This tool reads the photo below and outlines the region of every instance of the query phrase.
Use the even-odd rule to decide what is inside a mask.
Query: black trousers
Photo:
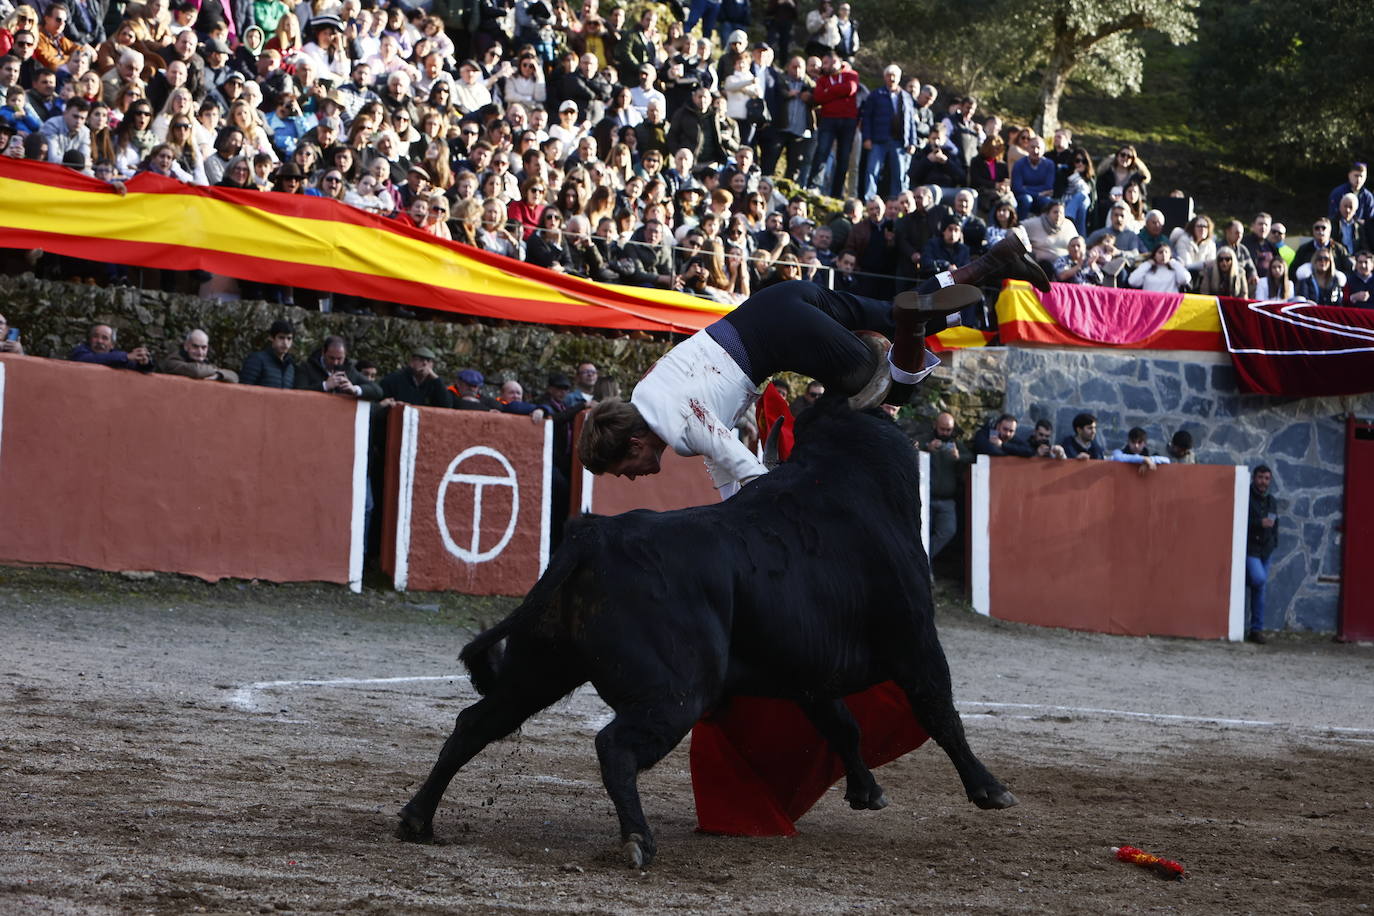
[[[857,330],[872,330],[891,338],[895,333],[891,302],[829,290],[808,281],[786,281],[760,290],[721,320],[731,325],[741,340],[755,385],[781,371],[792,371],[821,380],[828,390],[847,396],[857,393],[871,379],[877,368],[875,355],[853,332]]]

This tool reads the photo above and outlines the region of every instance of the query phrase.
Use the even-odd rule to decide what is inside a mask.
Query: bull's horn
[[[764,448],[763,463],[770,471],[776,468],[781,462],[779,455],[779,441],[784,421],[784,417],[778,417],[774,422],[766,439]]]

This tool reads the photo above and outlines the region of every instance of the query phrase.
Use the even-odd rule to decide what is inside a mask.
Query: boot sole
[[[874,374],[864,388],[849,398],[850,410],[864,410],[881,404],[887,396],[892,383],[887,357],[891,344],[886,338],[876,332],[860,331],[855,334],[877,357],[878,364]]]
[[[914,290],[899,294],[893,301],[894,309],[924,318],[945,316],[982,302],[982,291],[971,285],[957,284],[929,293],[920,293]]]

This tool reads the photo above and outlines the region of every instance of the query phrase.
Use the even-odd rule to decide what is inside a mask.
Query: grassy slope
[[[1147,55],[1142,94],[1112,97],[1074,85],[1061,104],[1061,119],[1098,160],[1119,143],[1133,143],[1154,174],[1153,191],[1161,195],[1177,187],[1194,197],[1198,210],[1218,219],[1234,216],[1248,223],[1254,213],[1264,209],[1286,223],[1292,235],[1306,235],[1311,220],[1324,213],[1327,192],[1344,177],[1344,164],[1334,162],[1327,173],[1312,175],[1273,175],[1240,150],[1231,149],[1231,141],[1191,104],[1194,97],[1192,65],[1199,46],[1174,47],[1153,33],[1146,38]],[[1035,110],[1038,85],[1029,84],[1002,94],[1001,105],[992,109],[1009,121],[1025,119]],[[1274,129],[1283,129],[1279,119]]]

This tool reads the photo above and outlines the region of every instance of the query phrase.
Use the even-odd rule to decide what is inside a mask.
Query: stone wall
[[[958,412],[960,396],[983,402],[1000,377],[1006,400],[985,410],[981,419],[1006,410],[1027,425],[1045,417],[1055,423],[1056,439],[1071,432],[1073,416],[1083,410],[1097,415],[1099,439],[1109,451],[1124,444],[1127,430],[1137,425],[1148,431],[1152,448],[1159,451],[1177,429],[1190,430],[1199,462],[1271,466],[1281,513],[1280,543],[1271,570],[1266,625],[1329,632],[1336,628],[1342,551],[1338,529],[1343,497],[1345,415],[1374,416],[1374,394],[1340,398],[1277,398],[1241,393],[1227,355],[1185,352],[1028,348],[992,348],[945,355],[948,367],[937,371],[953,387],[947,401]],[[975,429],[981,417],[966,411],[956,414],[965,430]],[[1131,523],[1123,518],[1123,537]]]
[[[237,370],[247,354],[265,345],[268,326],[279,317],[290,318],[297,328],[295,352],[299,360],[314,350],[327,335],[338,334],[351,341],[350,356],[372,360],[384,373],[405,365],[412,346],[427,345],[437,352],[436,370],[450,381],[462,368],[477,367],[495,384],[513,377],[522,382],[530,399],[543,393],[548,372],[556,370],[571,374],[579,361],[595,361],[604,375],[613,376],[629,387],[667,348],[667,342],[568,330],[561,331],[530,324],[406,320],[323,313],[259,302],[222,301],[130,288],[109,288],[40,280],[28,276],[0,278],[0,310],[12,326],[20,329],[27,354],[64,358],[95,322],[108,323],[117,329],[121,349],[145,344],[157,357],[174,351],[188,331],[200,327],[209,334],[214,362]]]

